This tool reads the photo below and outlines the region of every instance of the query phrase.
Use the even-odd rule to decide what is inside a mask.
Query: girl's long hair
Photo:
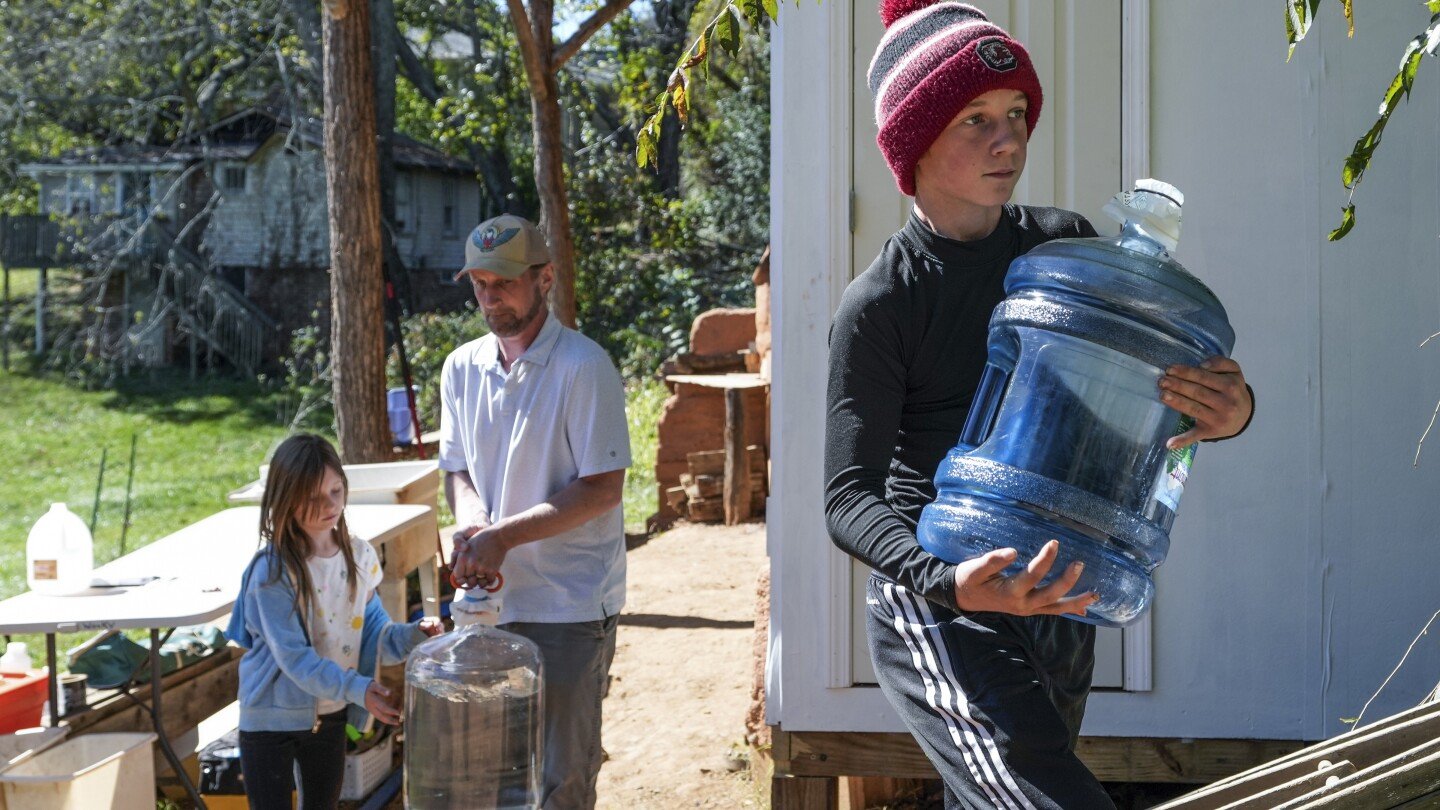
[[[327,469],[333,470],[341,479],[348,497],[348,483],[338,454],[326,440],[313,434],[301,433],[287,438],[276,449],[271,458],[260,510],[260,534],[272,556],[271,581],[279,579],[281,568],[273,565],[274,560],[279,560],[294,589],[295,606],[303,625],[308,626],[312,602],[313,586],[305,560],[311,555],[310,540],[300,524],[313,508],[311,500],[321,488]],[[343,510],[335,529],[337,545],[344,556],[346,575],[351,600],[356,594],[358,573]]]

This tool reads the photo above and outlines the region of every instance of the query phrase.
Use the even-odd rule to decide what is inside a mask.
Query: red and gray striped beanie
[[[994,89],[1014,89],[1025,93],[1029,102],[1026,119],[1029,133],[1035,129],[1044,96],[1027,51],[1020,44],[973,6],[947,0],[881,0],[880,13],[886,28],[868,70],[868,83],[875,100],[875,117],[879,132],[876,141],[903,194],[914,196],[914,166],[964,106],[977,96]]]

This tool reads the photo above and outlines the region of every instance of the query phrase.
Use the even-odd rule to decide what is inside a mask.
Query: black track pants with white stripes
[[[1033,808],[1113,809],[1113,803],[1074,752],[1093,668],[1094,627],[1053,616],[1022,617],[993,613],[956,614],[880,577],[871,576],[867,588],[867,621],[871,655],[879,685],[945,781],[946,809],[968,808],[1022,810]]]

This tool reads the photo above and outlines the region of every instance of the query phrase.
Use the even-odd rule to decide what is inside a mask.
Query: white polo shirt
[[[441,377],[442,408],[439,465],[445,471],[468,472],[491,522],[528,510],[579,478],[630,467],[631,461],[623,385],[612,361],[598,344],[548,315],[536,339],[506,373],[501,363],[497,338],[491,334],[458,347],[446,360]],[[621,611],[625,595],[625,556],[622,508],[618,505],[577,528],[511,549],[500,570],[505,579],[501,622],[579,622],[605,618]]]

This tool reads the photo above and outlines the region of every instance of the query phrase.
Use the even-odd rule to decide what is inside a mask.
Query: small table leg
[[[161,640],[159,628],[150,628],[151,689],[152,693],[151,708],[154,729],[164,756],[198,810],[207,810],[207,806],[189,777],[170,743],[162,724],[161,701],[163,691],[160,652]]]
[[[56,633],[46,633],[47,686],[49,705],[50,727],[58,728],[61,714],[58,701],[59,693],[58,686],[59,678],[57,664]]]
[[[419,566],[418,571],[423,610],[424,616],[438,618],[441,614],[440,606],[439,569],[437,559],[433,557]]]

